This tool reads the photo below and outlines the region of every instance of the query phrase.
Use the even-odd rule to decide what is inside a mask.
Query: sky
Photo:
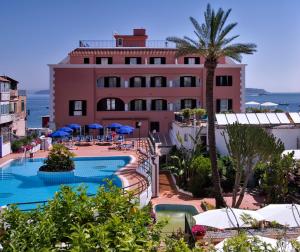
[[[199,22],[203,22],[203,14],[209,1],[199,0],[0,0],[0,75],[5,74],[17,79],[20,83],[20,88],[27,89],[46,89],[49,85],[49,70],[47,64],[55,64],[64,58],[69,52],[77,47],[79,40],[90,39],[111,39],[114,32],[121,34],[132,34],[132,28],[146,28],[149,39],[156,40],[164,39],[169,36],[188,36],[193,37],[193,27],[189,20],[190,15],[195,17]],[[300,7],[300,0],[247,0],[213,0],[209,2],[213,8],[233,9],[228,21],[239,23],[231,35],[241,35],[236,42],[252,42],[257,44],[257,52],[253,55],[243,57],[242,63],[247,64],[246,71],[246,87],[262,88],[275,92],[300,92],[300,17],[299,13]]]

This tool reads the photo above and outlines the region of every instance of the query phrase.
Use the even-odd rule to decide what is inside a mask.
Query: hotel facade
[[[117,122],[135,127],[137,122],[141,122],[140,136],[147,136],[149,132],[155,131],[164,134],[168,133],[174,119],[174,113],[185,108],[205,108],[205,84],[206,72],[204,66],[204,58],[196,55],[190,55],[183,57],[176,57],[176,48],[172,43],[164,41],[149,41],[145,29],[134,29],[132,35],[114,35],[115,41],[79,41],[79,47],[69,53],[65,59],[57,64],[50,64],[50,128],[55,129],[70,123],[77,123],[83,126],[92,123],[99,123],[105,126],[113,122]],[[245,65],[236,63],[226,58],[221,58],[217,67],[214,86],[214,102],[216,112],[231,111],[238,113],[244,110],[245,75]]]
[[[0,158],[11,153],[11,141],[17,137],[21,137],[26,135],[26,91],[18,89],[18,81],[15,80],[7,76],[0,76]]]

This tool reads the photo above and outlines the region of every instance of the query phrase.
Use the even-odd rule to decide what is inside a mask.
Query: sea
[[[42,127],[42,116],[49,115],[49,95],[47,94],[38,94],[28,93],[27,96],[27,115],[28,113],[27,120],[27,127],[30,128],[37,128]]]
[[[246,102],[253,101],[261,103],[268,102],[272,102],[278,104],[277,108],[287,112],[300,112],[300,93],[268,93],[264,94],[246,94]]]
[[[277,108],[289,112],[300,112],[300,93],[268,93],[263,95],[253,94],[246,94],[246,102],[255,101],[260,103],[267,102],[271,102],[279,104]],[[39,94],[29,93],[27,96],[27,109],[29,113],[27,123],[28,127],[42,127],[42,122],[41,117],[49,114],[49,94]]]

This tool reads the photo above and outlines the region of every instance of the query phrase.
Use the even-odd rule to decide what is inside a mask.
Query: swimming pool
[[[199,214],[197,210],[194,206],[190,205],[186,205],[164,204],[159,204],[155,206],[155,210],[158,221],[159,220],[167,219],[168,220],[168,224],[164,227],[162,231],[165,233],[170,233],[178,231],[180,228],[183,232],[185,229],[185,216],[187,216],[187,219],[191,226],[194,225],[192,216]]]
[[[87,192],[91,194],[96,193],[98,187],[106,182],[102,181],[106,178],[112,179],[114,184],[121,187],[122,183],[119,177],[114,173],[119,169],[127,165],[132,158],[128,156],[115,156],[113,157],[79,157],[73,158],[75,165],[75,170],[67,175],[61,175],[57,173],[53,173],[50,179],[38,174],[39,167],[43,165],[44,159],[40,158],[23,160],[17,159],[12,161],[0,168],[0,206],[14,203],[27,202],[43,201],[51,199],[60,188],[61,184],[65,184],[74,187],[81,185],[87,186]],[[22,208],[34,208],[34,206],[22,206]]]

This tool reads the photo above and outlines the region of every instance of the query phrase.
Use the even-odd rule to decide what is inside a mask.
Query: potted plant
[[[187,108],[182,110],[182,114],[184,118],[185,122],[188,122],[189,118],[190,120],[191,113],[191,109]]]
[[[204,226],[200,225],[194,225],[192,228],[192,232],[194,236],[196,239],[197,240],[201,239],[205,236],[206,232],[206,228]]]
[[[44,165],[39,168],[39,171],[48,172],[64,172],[73,171],[75,167],[74,162],[72,159],[73,156],[74,158],[74,154],[67,149],[64,145],[60,144],[54,144],[47,158],[44,162]]]

